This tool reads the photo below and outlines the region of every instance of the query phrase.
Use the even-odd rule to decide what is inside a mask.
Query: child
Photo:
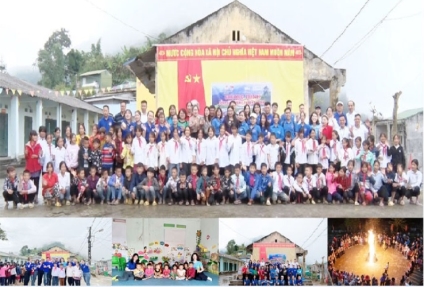
[[[380,165],[382,170],[387,168],[387,164],[391,161],[391,156],[389,156],[389,144],[387,141],[387,137],[385,133],[381,133],[380,136],[380,141],[377,145],[376,148],[378,149],[379,153],[378,161],[379,160],[380,161]]]
[[[276,167],[276,164],[279,160],[279,150],[280,148],[278,144],[277,143],[277,139],[275,134],[273,133],[271,133],[270,138],[270,145],[269,143],[267,147],[268,155],[268,162],[269,168],[271,171],[275,171]]]
[[[72,198],[73,198],[72,205],[82,202],[81,200],[85,197],[85,192],[88,186],[87,181],[85,177],[85,172],[83,168],[81,168],[77,171],[73,170],[71,170],[71,175],[72,173],[73,177],[72,183],[74,187],[73,189],[75,194],[71,194]]]
[[[326,174],[327,170],[329,166],[329,160],[330,150],[328,146],[327,145],[327,140],[326,136],[322,135],[321,142],[321,144],[318,149],[319,157],[319,164],[321,164],[322,168],[324,174]]]
[[[168,180],[164,189],[163,196],[163,203],[166,204],[166,200],[168,199],[168,205],[172,205],[172,202],[177,203],[179,202],[177,187],[179,180],[177,170],[177,168],[175,167],[171,169],[171,176]]]
[[[240,164],[236,164],[234,170],[235,168],[235,172],[231,177],[231,182],[234,183],[232,187],[232,189],[230,193],[230,198],[233,198],[234,202],[235,205],[241,204],[242,200],[243,200],[247,197],[246,192],[246,185],[244,177],[241,174],[241,169]]]
[[[196,194],[197,187],[197,183],[199,179],[197,173],[198,175],[198,167],[195,163],[191,165],[191,174],[189,175],[187,179],[188,185],[188,197],[190,201],[190,203],[193,207],[195,205],[195,201],[197,197],[197,192]],[[199,133],[202,133],[202,130],[199,130]]]
[[[69,206],[70,204],[71,197],[70,193],[71,185],[70,174],[67,170],[66,164],[62,161],[59,166],[60,170],[61,171],[57,174],[58,180],[58,184],[57,188],[58,188],[56,196],[56,206],[60,206],[62,201],[66,200],[66,205]]]
[[[261,167],[261,173],[259,177],[256,185],[251,195],[251,202],[256,199],[259,199],[260,203],[263,204],[266,202],[266,205],[269,206],[271,205],[270,199],[272,196],[272,181],[271,177],[267,174],[268,168],[266,164],[267,163],[262,163],[260,169]]]
[[[60,166],[59,168],[60,163],[65,161],[66,153],[66,149],[64,146],[64,139],[61,137],[59,137],[56,142],[57,144],[56,148],[55,148],[52,156],[54,160],[55,166],[54,170],[56,174],[60,172]]]
[[[158,151],[156,141],[156,134],[152,131],[149,135],[149,142],[146,146],[145,151],[145,161],[144,159],[145,168],[147,171],[150,167],[151,168],[156,172],[158,169]]]
[[[96,186],[96,190],[93,193],[93,198],[96,199],[100,199],[100,204],[103,205],[103,203],[109,202],[109,198],[107,196],[111,193],[110,188],[108,184],[108,172],[107,170],[103,170],[101,176],[98,181]]]
[[[197,182],[196,191],[197,201],[198,201],[203,204],[207,204],[205,203],[208,202],[210,191],[208,185],[209,179],[207,175],[208,173],[208,168],[204,165],[201,170],[201,176]]]
[[[102,159],[102,152],[100,149],[100,140],[96,138],[96,139],[93,140],[92,146],[93,146],[91,150],[89,150],[88,155],[88,161],[90,165],[90,167],[95,167],[98,175],[102,174],[101,173]]]
[[[66,281],[65,283],[66,276],[66,272],[65,268],[63,264],[61,264],[59,265],[58,276],[59,282],[59,286],[66,286]]]
[[[66,148],[66,154],[65,159],[68,169],[72,169],[76,170],[78,167],[78,155],[80,147],[76,144],[76,139],[75,134],[72,134],[70,143]]]
[[[115,151],[114,147],[112,143],[112,135],[110,132],[106,134],[106,141],[101,150],[102,154],[102,162],[101,164],[102,170],[108,170],[109,174],[113,174],[113,168],[115,155]]]
[[[186,280],[186,270],[185,270],[183,265],[181,264],[178,269],[176,273],[177,275],[175,279],[176,280],[180,281],[181,280]]]
[[[207,202],[206,201],[207,206],[213,205],[214,201],[216,205],[219,205],[222,201],[222,186],[220,172],[220,166],[216,163],[213,170],[213,174],[209,179],[208,185],[210,194],[206,194]]]
[[[295,179],[294,178],[292,175],[293,173],[293,168],[290,166],[288,166],[286,172],[286,174],[284,178],[284,186],[288,188],[284,191],[289,193],[285,193],[289,196],[290,202],[294,204],[296,200],[296,192],[294,188]]]
[[[157,180],[154,176],[154,169],[150,167],[147,171],[147,178],[146,178],[137,186],[138,190],[142,190],[142,199],[144,196],[145,200],[144,205],[149,206],[150,205],[150,201],[152,201],[152,205],[155,206],[157,205],[156,200],[156,193],[157,193],[159,189],[159,185]]]
[[[195,154],[196,144],[196,140],[189,135],[191,135],[191,131],[190,127],[186,127],[184,130],[184,137],[181,138],[182,150],[181,155],[181,159],[180,163],[182,164],[182,167],[186,174],[187,176],[190,172],[190,168],[191,164],[195,162],[196,155]]]
[[[231,168],[232,167],[228,166],[226,167],[225,168],[224,175],[222,178],[222,184],[223,200],[223,204],[228,204],[230,200],[230,195],[233,197],[233,194],[230,194],[232,190],[233,189],[233,185],[231,177]]]
[[[136,265],[136,269],[133,271],[134,279],[135,280],[139,281],[144,279],[144,270],[141,263],[137,263]]]
[[[53,136],[54,135],[48,134],[44,143],[45,144],[41,144],[42,146],[43,151],[42,156],[40,159],[40,163],[41,161],[43,165],[43,172],[44,174],[47,170],[47,163],[55,161],[54,160],[54,145],[52,144]],[[40,141],[41,140],[41,136],[39,140]],[[40,135],[42,134],[40,131]]]
[[[146,178],[146,176],[144,172],[144,165],[140,162],[138,162],[136,168],[136,172],[135,172],[133,177],[133,181],[131,185],[131,189],[132,193],[131,196],[133,199],[137,199],[139,205],[145,204],[144,203],[144,192],[143,194],[141,188],[139,189],[138,187],[142,181]]]
[[[264,135],[261,133],[258,138],[258,142],[257,143],[254,147],[254,151],[256,167],[259,171],[261,168],[262,164],[263,164],[267,165],[268,161],[268,157],[269,151],[268,153],[268,148],[264,143]]]
[[[371,185],[374,184],[374,180],[371,175],[371,171],[369,169],[369,164],[366,162],[362,162],[361,165],[361,170],[358,174],[357,176],[357,180],[359,184],[359,193],[355,194],[355,205],[360,205],[358,201],[358,200],[359,195],[362,202],[363,207],[364,206],[366,205],[366,201],[371,201],[373,197],[371,193]]]
[[[356,159],[360,159],[361,161],[362,162],[365,162],[369,164],[369,166],[373,166],[375,159],[375,155],[369,150],[370,144],[368,140],[366,140],[362,143],[363,149],[356,158]],[[361,162],[361,168],[362,170],[362,163]]]
[[[125,143],[123,143],[122,151],[120,155],[121,159],[123,159],[123,167],[129,167],[127,166],[133,167],[134,165],[134,156],[131,152],[132,143],[133,139],[131,133],[130,133],[126,136],[125,141]]]
[[[205,163],[208,168],[208,172],[207,173],[208,175],[212,174],[213,166],[214,164],[218,162],[218,140],[215,136],[215,131],[213,127],[209,127],[208,132],[208,137],[206,140],[206,156]]]
[[[342,196],[338,193],[337,192],[336,188],[337,184],[336,179],[339,173],[335,173],[335,165],[334,163],[330,163],[328,173],[327,171],[326,178],[326,184],[328,188],[327,201],[329,203],[333,203],[334,199],[335,203],[339,203],[343,201],[343,200]]]
[[[133,203],[133,201],[131,189],[131,185],[133,181],[133,177],[132,173],[133,169],[131,166],[126,166],[125,169],[125,174],[122,187],[122,194],[124,199],[124,203],[127,204],[132,205]]]
[[[328,188],[326,185],[326,177],[324,173],[323,172],[323,168],[321,164],[319,162],[317,165],[317,172],[315,175],[316,184],[317,190],[319,197],[321,200],[321,202],[327,203],[327,200]]]
[[[315,204],[315,199],[319,198],[318,197],[318,191],[317,191],[315,178],[313,175],[312,167],[307,165],[305,168],[305,175],[303,179],[303,184],[304,190],[306,190],[308,194],[307,196],[311,204]]]
[[[167,204],[164,202],[165,196],[165,188],[167,181],[167,175],[165,166],[161,165],[159,169],[158,179],[159,189],[156,195],[158,202],[159,205],[162,205],[162,203]]]
[[[78,156],[78,167],[80,167],[84,168],[86,174],[88,175],[89,173],[89,165],[90,167],[89,160],[89,144],[88,139],[84,137],[84,138],[81,139],[81,148],[79,149]]]
[[[296,196],[296,201],[292,204],[299,203],[297,204],[306,202],[305,201],[308,197],[307,189],[304,187],[303,182],[303,175],[302,173],[298,173],[296,176],[296,180],[294,181],[293,186]]]
[[[336,180],[335,178],[336,184],[336,190],[343,198],[347,203],[352,197],[353,199],[353,195],[350,191],[351,183],[351,177],[347,177],[347,171],[346,167],[342,166],[339,171]]]
[[[188,188],[189,190],[189,185],[187,181],[186,182],[187,178],[185,171],[181,169],[180,174],[180,178],[178,183],[177,184],[177,192],[179,201],[179,205],[183,205],[184,204],[188,206],[189,204],[189,194]]]
[[[37,188],[34,183],[30,178],[31,178],[31,174],[29,170],[25,170],[24,169],[23,174],[20,178],[17,189],[19,198],[19,202],[17,206],[19,209],[28,208],[26,207],[32,208],[34,207],[34,203],[36,190]]]
[[[384,184],[384,177],[381,171],[380,170],[380,165],[379,161],[375,161],[374,164],[373,168],[372,177],[374,181],[371,186],[371,190],[373,194],[374,199],[380,198],[379,199],[379,204],[381,207],[384,206],[384,202],[389,200],[388,199],[388,193]]]
[[[155,266],[154,273],[154,278],[157,279],[162,279],[162,273],[161,266],[160,264],[156,264]],[[151,135],[155,133],[152,133],[154,132],[150,133],[150,135],[149,140],[151,136]]]
[[[169,172],[169,176],[171,176],[171,171],[173,167],[177,167],[177,173],[179,173],[180,169],[181,162],[182,156],[182,148],[181,141],[179,135],[178,130],[175,129],[173,132],[173,138],[168,141],[167,143],[166,150],[167,160]]]
[[[258,138],[261,132],[261,128],[257,125],[257,115],[254,113],[253,112],[250,116],[250,119],[249,130],[251,133],[252,138],[252,142],[255,143],[258,141]]]
[[[220,169],[220,174],[223,175],[225,167],[229,165],[229,151],[228,138],[226,135],[225,125],[223,123],[220,127],[219,131],[220,133],[218,139],[218,151],[217,149],[218,155],[218,162]]]
[[[89,176],[87,177],[87,181],[88,187],[87,185],[86,195],[87,205],[92,205],[90,204],[94,203],[93,198],[94,198],[94,194],[96,190],[99,179],[98,175],[97,177],[97,171],[95,166],[91,167],[89,171]]]
[[[358,173],[360,171],[361,161],[358,157],[360,154],[362,150],[362,141],[361,137],[357,137],[356,139],[355,137],[355,144],[353,148],[352,149],[352,153],[354,160],[354,169],[355,173]]]
[[[169,269],[169,265],[166,264],[164,267],[163,273],[162,276],[163,279],[171,279],[171,270]]]
[[[194,280],[196,276],[196,270],[193,266],[193,262],[190,262],[189,265],[189,267],[186,272],[186,280]]]
[[[419,200],[418,198],[420,194],[420,190],[422,183],[422,175],[421,171],[418,170],[418,160],[414,158],[411,162],[411,168],[407,173],[408,182],[406,195],[409,200],[410,198],[410,203],[413,204],[420,205]],[[413,201],[412,197],[416,197],[415,201]]]
[[[350,147],[349,141],[347,138],[343,138],[345,139],[342,139],[342,149],[339,149],[338,154],[338,161],[340,162],[340,166],[343,167],[347,168],[347,166],[348,162],[354,158],[352,150]]]
[[[232,133],[228,138],[229,159],[229,163],[232,168],[236,165],[240,163],[241,156],[242,140],[241,136],[238,133],[238,129],[237,127],[234,123],[231,127],[231,131]]]
[[[250,130],[249,129],[246,133],[245,138],[246,141],[242,144],[241,150],[240,159],[242,166],[242,168],[247,170],[249,166],[253,161],[254,144],[251,142],[252,138],[252,134]]]
[[[284,176],[282,170],[282,165],[279,161],[276,164],[276,171],[272,172],[271,176],[273,181],[273,191],[272,200],[274,204],[277,203],[281,203],[281,202],[285,203],[289,201],[289,187],[284,186]],[[272,134],[271,136],[271,142],[272,140]]]
[[[57,263],[54,263],[53,267],[51,271],[52,281],[52,286],[58,286],[59,282],[59,266],[58,268]]]
[[[161,133],[160,134],[160,141],[157,145],[157,148],[159,157],[159,161],[158,165],[159,167],[164,166],[166,167],[167,166],[167,162],[166,160],[167,156],[166,152],[166,148],[167,134],[163,132]]]
[[[7,170],[7,176],[4,182],[3,187],[3,197],[5,201],[5,208],[7,209],[9,205],[9,201],[13,201],[13,208],[17,208],[18,202],[19,204],[18,189],[18,179],[16,173],[15,167],[11,166],[8,166],[6,172]]]
[[[178,268],[176,264],[175,263],[172,267],[172,270],[170,274],[170,279],[172,280],[176,280]]]
[[[196,141],[196,147],[195,151],[196,155],[196,161],[197,165],[202,166],[206,164],[207,151],[206,148],[207,143],[205,139],[204,138],[204,134],[203,129],[200,129],[198,133],[198,138]]]
[[[306,143],[307,153],[307,162],[312,168],[313,173],[317,172],[316,171],[316,166],[318,163],[319,158],[318,155],[318,141],[314,138],[316,138],[316,131],[312,128],[310,132],[309,138]]]
[[[44,203],[47,205],[51,205],[52,200],[54,199],[55,193],[55,189],[57,190],[58,179],[57,174],[53,172],[53,165],[50,161],[46,166],[46,171],[47,171],[42,177],[42,185],[43,189],[42,191],[42,195],[44,199]]]
[[[150,279],[152,279],[154,276],[154,269],[152,263],[148,263],[147,266],[147,268],[145,270],[145,280]]]
[[[388,152],[388,156],[391,156],[391,162],[394,168],[398,166],[398,164],[402,164],[402,168],[406,166],[406,160],[405,153],[403,148],[400,144],[400,136],[398,135],[394,135],[393,138],[393,146],[391,146]]]
[[[251,205],[253,202],[252,194],[255,189],[256,184],[259,178],[258,174],[256,172],[256,165],[253,161],[249,166],[249,171],[245,170],[244,175],[245,181],[247,186],[246,187],[247,197],[249,200],[248,205]]]
[[[296,153],[295,155],[295,150],[291,141],[291,133],[286,131],[285,136],[285,141],[284,143],[280,143],[280,162],[282,163],[283,167],[283,173],[286,174],[287,172],[287,167],[291,166],[292,170],[294,168]]]
[[[142,163],[145,159],[145,150],[147,143],[144,137],[143,136],[143,129],[141,126],[137,126],[135,130],[136,135],[132,142],[131,151],[134,157],[134,163]]]
[[[297,173],[301,173],[303,176],[307,160],[307,152],[306,141],[307,141],[304,137],[304,129],[300,128],[297,134],[298,138],[294,141],[295,152],[296,158],[295,156],[296,167]]]
[[[341,148],[341,144],[339,138],[338,132],[335,130],[333,130],[332,133],[332,138],[330,141],[330,147],[331,151],[330,156],[330,162],[333,162],[335,165],[335,169],[338,170],[339,170],[340,166],[340,162],[338,158],[338,155]]]
[[[408,178],[405,172],[404,172],[402,164],[398,164],[397,167],[397,172],[394,180],[392,193],[391,200],[394,201],[395,197],[395,195],[398,199],[399,204],[403,206],[404,204],[404,195],[405,197],[407,191],[406,187],[408,183]]]
[[[349,186],[347,190],[347,195],[349,204],[350,203],[354,203],[354,195],[358,193],[359,191],[359,186],[357,180],[358,179],[354,171],[354,160],[350,160],[347,165],[346,176],[348,179]]]
[[[122,174],[122,168],[118,167],[115,170],[115,174],[109,177],[108,184],[109,189],[108,190],[108,194],[106,198],[106,199],[110,205],[117,205],[119,204],[122,197],[122,193],[123,187],[124,177]]]

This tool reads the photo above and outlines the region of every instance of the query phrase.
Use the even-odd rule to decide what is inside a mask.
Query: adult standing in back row
[[[114,126],[117,127],[121,127],[121,125],[125,117],[126,109],[126,101],[125,103],[124,101],[120,103],[120,112],[115,115],[114,118]]]
[[[113,127],[114,123],[114,119],[113,118],[110,114],[109,111],[109,107],[108,105],[104,105],[103,108],[103,117],[99,120],[98,127],[99,131],[102,127],[104,128],[106,133],[110,131],[111,127]]]

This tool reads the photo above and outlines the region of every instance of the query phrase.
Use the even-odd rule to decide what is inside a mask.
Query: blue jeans
[[[235,200],[242,200],[246,198],[246,191],[239,193],[241,194],[236,194],[238,193],[234,191]]]
[[[48,278],[49,273],[48,272],[44,272],[43,276],[44,286],[48,286],[49,285],[48,282],[49,276]]]
[[[66,187],[65,189],[65,193],[63,195],[60,191],[59,194],[59,200],[64,200],[64,199],[69,201],[71,199],[70,192],[70,187]]]
[[[58,286],[59,278],[57,276],[53,276],[52,279],[52,286]]]
[[[0,280],[0,286],[5,286],[6,278],[5,277],[1,277]]]
[[[116,200],[121,200],[122,196],[122,188],[109,187],[108,192],[107,200],[113,200],[118,199]]]
[[[83,273],[83,277],[86,284],[86,286],[90,286],[91,273],[89,272],[85,272],[87,273]]]
[[[37,279],[38,275],[38,271],[34,271],[34,274],[31,275],[31,286],[35,286],[35,283]]]
[[[102,201],[106,198],[104,197],[108,197],[108,201],[109,199],[110,191],[110,187],[105,188],[107,189],[96,189],[96,197],[100,199]]]
[[[333,194],[328,193],[327,198],[327,202],[331,203],[334,200],[339,201],[343,201],[343,199],[341,195],[337,192],[336,192]]]

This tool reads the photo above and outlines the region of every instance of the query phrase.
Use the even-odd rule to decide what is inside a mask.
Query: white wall
[[[201,244],[207,248],[211,253],[218,253],[219,247],[218,248],[219,236],[219,224],[217,219],[201,219],[200,230],[201,228],[202,233]],[[209,235],[209,240],[208,238]]]

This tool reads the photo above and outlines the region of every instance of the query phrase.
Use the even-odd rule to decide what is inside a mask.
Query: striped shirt
[[[109,169],[113,167],[114,161],[114,153],[115,153],[113,145],[110,143],[105,143],[102,149],[102,168],[105,169]]]

